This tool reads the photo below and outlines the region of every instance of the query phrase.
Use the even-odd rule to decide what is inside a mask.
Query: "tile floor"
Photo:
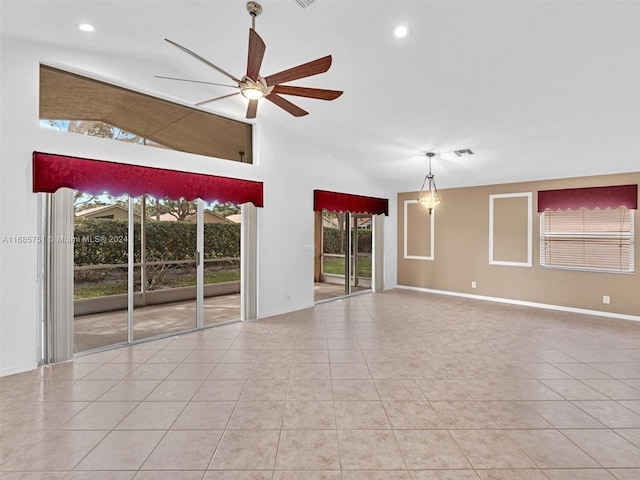
[[[314,285],[314,302],[320,302],[345,296],[345,288],[344,284],[340,285],[340,284],[321,282],[316,282]],[[352,286],[351,289],[352,294],[355,293],[364,292],[371,289],[368,287]]]
[[[134,308],[134,339],[138,340],[163,334],[196,328],[196,305],[195,300],[177,302]],[[127,342],[127,309],[123,310],[76,316],[74,320],[74,352],[78,353]],[[206,326],[237,320],[240,318],[240,293],[205,298],[203,319]],[[317,302],[344,297],[344,285],[317,282],[314,286],[314,300]],[[353,286],[352,292],[360,292],[368,289]]]
[[[232,324],[182,336],[80,357],[74,361],[0,379],[0,477],[4,480],[108,480],[468,480],[563,480],[640,479],[640,323],[397,290],[381,294],[366,294],[249,324]]]

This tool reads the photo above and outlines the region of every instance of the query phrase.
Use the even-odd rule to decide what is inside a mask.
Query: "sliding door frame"
[[[314,299],[314,303],[322,303],[373,291],[383,291],[384,285],[383,266],[384,262],[383,249],[383,223],[384,215],[360,214],[355,214],[349,211],[343,211],[343,226],[345,243],[344,248],[344,295],[330,297],[318,300]],[[360,218],[371,218],[372,226],[371,232],[372,252],[371,257],[372,265],[370,286],[357,291],[353,288],[358,286],[358,250],[358,226],[356,221]],[[314,243],[316,251],[314,258],[314,283],[332,283],[323,281],[324,269],[324,229],[323,212],[336,213],[328,210],[314,211],[314,233],[316,237]]]
[[[40,193],[38,213],[40,238],[44,239],[38,251],[39,279],[39,313],[38,364],[43,365],[69,360],[77,356],[150,341],[241,321],[252,321],[257,319],[257,275],[258,215],[257,208],[251,203],[242,204],[241,239],[241,314],[239,319],[208,325],[204,325],[204,219],[205,201],[197,199],[196,282],[196,327],[140,339],[134,338],[135,302],[134,282],[135,274],[135,219],[134,198],[128,197],[128,212],[127,279],[127,341],[81,352],[74,353],[73,314],[73,242],[57,239],[73,239],[73,195],[71,189],[62,189],[55,193]]]

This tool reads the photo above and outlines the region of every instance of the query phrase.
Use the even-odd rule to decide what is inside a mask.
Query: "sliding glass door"
[[[203,324],[207,326],[240,319],[240,265],[241,209],[239,205],[228,204],[205,204],[203,214],[203,254],[202,258],[203,266]]]
[[[316,220],[316,248],[321,250],[320,258],[315,273],[315,293],[314,297],[316,302],[350,295],[354,293],[371,289],[372,217],[367,214],[352,214],[348,212],[331,212],[323,209],[321,219]]]
[[[103,195],[97,196],[76,192],[74,211],[74,352],[84,352],[173,334],[240,319],[240,207],[199,201],[174,200],[146,195],[134,198]]]
[[[134,220],[134,284],[133,341],[164,335],[196,328],[196,275],[198,253],[197,248],[197,204],[182,199],[175,201],[168,198],[157,199],[146,194],[133,200],[140,210],[140,220]]]
[[[127,312],[128,298],[128,222],[129,210],[127,197],[115,197],[108,195],[96,196],[76,191],[74,197],[74,229],[72,238],[74,259],[74,351],[79,352],[101,348],[111,345],[125,343],[128,339],[128,316]]]
[[[350,233],[352,237],[351,246],[350,292],[353,293],[371,289],[372,285],[372,249],[373,245],[372,232],[372,216],[367,214],[353,214],[351,220],[351,228]]]

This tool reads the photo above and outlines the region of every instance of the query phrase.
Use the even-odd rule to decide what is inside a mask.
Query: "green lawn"
[[[75,300],[121,294],[127,294],[127,284],[126,283],[111,283],[79,285],[74,288],[74,298]],[[240,280],[240,270],[222,270],[214,272],[205,272],[204,279],[205,284],[210,284]],[[344,275],[344,258],[325,258],[323,272],[329,274]],[[181,277],[167,279],[163,282],[163,286],[170,288],[192,286],[196,285],[196,279],[195,274]],[[358,264],[358,277],[371,278],[371,259],[365,258],[360,258]]]
[[[74,287],[74,300],[120,294],[127,294],[127,283],[123,284],[97,284],[78,286]]]
[[[323,258],[323,272],[327,274],[331,274],[344,275],[344,258]],[[371,278],[371,259],[367,258],[360,258],[358,261],[358,277]]]
[[[230,270],[226,271],[221,271],[204,273],[204,283],[207,284],[235,281],[240,281],[240,270]],[[190,276],[181,279],[177,279],[170,283],[172,287],[196,286],[196,276]]]
[[[75,286],[74,291],[74,298],[75,300],[121,294],[127,294],[127,284],[126,283],[115,283],[93,284],[79,286]],[[219,283],[240,280],[240,270],[222,270],[214,272],[205,272],[204,279],[205,284]],[[169,288],[192,286],[196,285],[196,278],[194,274],[180,278],[167,279],[162,285]]]

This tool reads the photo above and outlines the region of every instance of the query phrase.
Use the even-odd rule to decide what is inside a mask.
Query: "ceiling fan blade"
[[[257,114],[258,100],[254,99],[250,100],[248,105],[246,117],[248,119],[255,119]]]
[[[197,59],[221,73],[231,79],[236,83],[240,83],[241,81],[232,75],[200,56],[194,52],[179,44],[170,40],[165,38],[165,40],[175,46],[181,50]]]
[[[273,93],[298,96],[326,100],[333,100],[342,95],[342,91],[322,89],[303,87],[280,85],[276,85],[272,91]]]
[[[272,93],[264,97],[286,111],[292,115],[296,117],[300,117],[308,114],[308,112],[299,107],[287,100],[274,93]]]
[[[238,95],[241,93],[239,92],[231,94],[230,94],[210,99],[196,103],[195,105],[198,106],[208,103],[213,102],[219,100],[237,95]]]
[[[261,65],[266,48],[264,41],[262,39],[253,28],[250,28],[248,53],[247,72],[246,76],[255,81],[259,80],[258,79]]]
[[[154,77],[157,78],[171,80],[182,81],[187,82],[204,84],[211,85],[229,87],[234,88],[238,88],[238,86],[236,85],[230,85],[210,82],[204,81],[195,80],[178,78],[173,77],[159,76],[155,75]]]
[[[330,68],[332,61],[332,56],[330,55],[309,62],[277,73],[264,78],[268,86],[279,84],[307,77],[326,72]]]

